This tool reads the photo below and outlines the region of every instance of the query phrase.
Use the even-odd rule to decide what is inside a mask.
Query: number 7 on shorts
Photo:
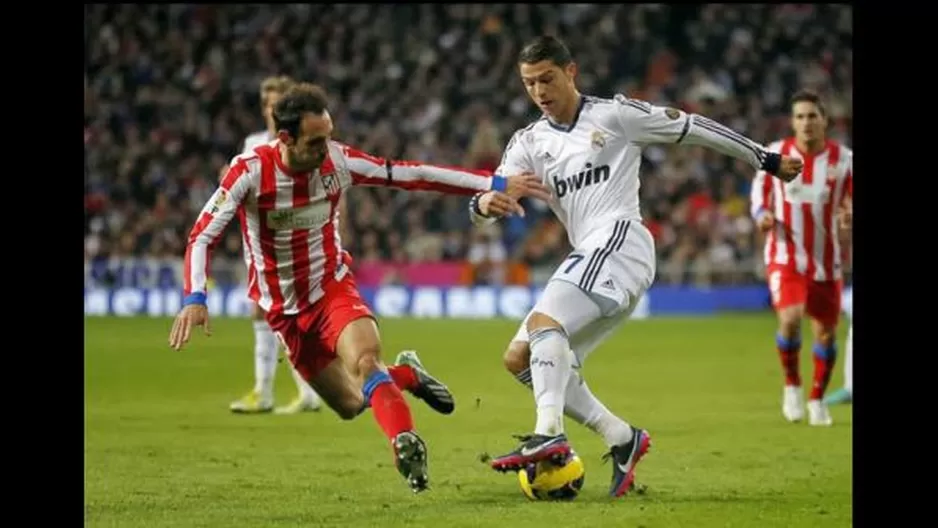
[[[568,274],[583,260],[584,256],[580,254],[575,253],[571,253],[564,262],[570,262],[563,270],[563,274]]]

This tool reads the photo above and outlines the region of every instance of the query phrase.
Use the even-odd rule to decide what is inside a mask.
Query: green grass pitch
[[[427,367],[454,390],[458,407],[452,416],[439,416],[421,402],[410,398],[418,429],[430,447],[431,491],[414,496],[393,468],[390,449],[369,412],[344,423],[329,410],[296,416],[236,416],[227,412],[227,403],[249,389],[253,381],[253,342],[250,322],[244,319],[213,319],[213,337],[197,333],[182,353],[167,348],[170,319],[85,318],[85,525],[97,527],[285,527],[308,526],[379,527],[550,527],[846,527],[852,525],[852,419],[850,406],[833,407],[834,427],[825,429],[784,422],[780,410],[782,372],[774,348],[774,319],[769,313],[692,319],[662,318],[629,323],[589,358],[583,371],[594,393],[620,416],[652,432],[654,447],[638,468],[637,479],[648,492],[613,501],[606,496],[611,470],[599,460],[606,448],[596,435],[568,420],[568,435],[587,466],[586,486],[573,503],[532,503],[522,497],[515,475],[496,474],[478,460],[482,452],[497,454],[515,446],[511,434],[529,431],[534,425],[533,398],[501,366],[502,351],[518,325],[511,321],[382,320],[381,327],[386,361],[403,348],[416,348]],[[293,381],[282,364],[277,379],[278,404],[293,396]],[[809,348],[802,350],[802,374],[809,385],[812,366]],[[842,383],[840,364],[831,387]]]

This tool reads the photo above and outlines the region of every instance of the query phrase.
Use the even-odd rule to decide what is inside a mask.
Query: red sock
[[[813,347],[814,363],[814,374],[812,387],[809,399],[814,400],[822,399],[825,393],[834,369],[836,358],[836,348],[833,343],[826,347],[816,342]]]
[[[400,433],[414,430],[413,419],[408,405],[402,393],[395,383],[385,383],[377,384],[371,394],[370,403],[375,419],[388,438],[392,440]]]
[[[799,363],[801,342],[798,337],[789,339],[778,335],[776,336],[777,348],[781,361],[785,377],[785,384],[788,386],[801,386],[800,370]]]
[[[395,384],[402,390],[413,390],[417,388],[419,382],[415,372],[410,365],[397,365],[393,366],[389,366],[387,369]]]

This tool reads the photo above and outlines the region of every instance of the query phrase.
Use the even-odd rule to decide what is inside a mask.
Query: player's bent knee
[[[528,342],[524,341],[513,341],[505,351],[503,358],[503,362],[506,369],[513,374],[518,374],[528,368],[530,357],[530,350]]]
[[[545,314],[538,312],[533,312],[528,318],[526,326],[527,331],[530,333],[542,328],[556,328],[563,329],[563,326],[553,318]]]
[[[364,378],[381,369],[382,365],[380,358],[380,345],[374,344],[360,349],[356,365],[356,374],[360,377]]]

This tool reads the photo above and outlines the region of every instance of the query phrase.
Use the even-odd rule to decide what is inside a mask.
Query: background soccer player
[[[231,403],[229,407],[232,412],[241,413],[264,413],[274,410],[274,382],[278,363],[277,359],[280,342],[266,321],[263,311],[255,301],[252,305],[252,323],[254,334],[254,346],[255,384],[253,389],[241,398]],[[246,153],[261,145],[268,143],[276,138],[276,132],[273,116],[273,108],[287,89],[294,84],[293,80],[285,76],[267,77],[262,81],[260,93],[261,103],[266,129],[247,135],[241,151]],[[275,412],[279,414],[290,414],[306,411],[314,411],[319,409],[321,405],[320,399],[316,393],[290,364],[289,368],[297,388],[297,395],[288,405],[276,408]],[[245,227],[242,225],[242,248],[246,264],[250,266]],[[224,177],[228,170],[227,166],[222,168],[220,177]]]
[[[791,98],[791,125],[795,135],[770,144],[769,150],[804,160],[804,169],[800,177],[788,183],[782,183],[764,171],[757,172],[751,190],[751,212],[759,227],[766,235],[764,254],[768,284],[778,320],[776,343],[784,374],[782,413],[791,422],[803,420],[805,407],[799,365],[802,321],[806,314],[810,318],[813,337],[814,375],[807,404],[809,424],[816,426],[830,426],[833,420],[823,399],[837,356],[835,333],[841,309],[842,273],[842,250],[835,223],[838,211],[852,194],[852,151],[845,146],[826,137],[827,115],[819,96],[811,91],[800,91]]]

